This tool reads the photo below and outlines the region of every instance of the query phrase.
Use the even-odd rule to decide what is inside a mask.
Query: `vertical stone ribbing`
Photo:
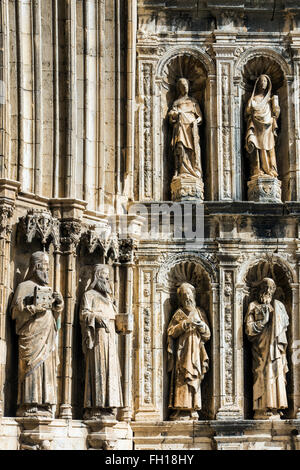
[[[65,197],[76,197],[76,178],[77,156],[77,144],[76,140],[77,126],[77,103],[76,80],[76,0],[66,0],[66,19],[65,24],[66,40],[67,46],[66,51],[68,59],[66,62],[67,66],[67,82],[66,99],[67,127],[65,131],[66,133],[66,149],[65,186]]]
[[[32,4],[33,16],[33,50],[34,72],[34,111],[35,149],[34,176],[34,193],[39,196],[42,195],[42,177],[43,167],[42,163],[43,149],[43,102],[42,98],[43,94],[42,79],[42,51],[43,47],[41,25],[41,0],[34,0]]]

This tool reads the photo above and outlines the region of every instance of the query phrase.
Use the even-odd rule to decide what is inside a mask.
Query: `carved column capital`
[[[74,219],[66,219],[61,221],[61,237],[60,239],[63,246],[73,246],[75,250],[76,249],[80,241],[82,233],[82,223],[80,220]]]
[[[128,239],[121,239],[119,242],[119,259],[121,263],[132,263],[133,261],[134,254],[137,248],[137,242],[131,238],[126,238]]]

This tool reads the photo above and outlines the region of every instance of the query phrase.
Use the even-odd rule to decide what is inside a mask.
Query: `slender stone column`
[[[0,419],[4,413],[4,391],[5,377],[6,355],[7,348],[6,341],[6,319],[7,303],[9,292],[9,279],[10,259],[11,227],[11,222],[14,212],[16,195],[20,187],[20,183],[3,179],[1,179],[0,182]]]
[[[133,196],[133,179],[134,173],[133,169],[134,165],[134,128],[135,130],[134,116],[135,110],[134,110],[136,79],[136,41],[137,19],[137,0],[128,0],[127,4],[128,6],[128,14],[127,23],[128,27],[127,36],[128,40],[127,59],[127,141],[125,187],[125,193],[131,200]]]
[[[61,419],[72,419],[72,380],[73,376],[72,357],[73,331],[74,318],[76,299],[76,253],[77,247],[80,241],[82,226],[81,218],[87,204],[83,201],[72,199],[52,199],[50,203],[54,215],[61,220],[61,246],[62,256],[66,258],[65,265],[65,291],[64,298],[65,304],[64,313],[62,321],[63,338],[62,343],[62,382],[61,387],[62,391],[59,415]],[[60,254],[56,252],[56,258]]]
[[[124,407],[121,412],[122,420],[129,422],[131,421],[133,414],[132,391],[132,382],[133,340],[133,333],[125,335],[125,347],[124,354],[125,358],[124,362],[123,383],[123,397]],[[132,315],[133,311],[133,303],[134,275],[133,266],[134,244],[132,240],[128,239],[129,240],[122,240],[120,246],[120,262],[124,263],[124,267],[126,271],[125,290],[125,309],[127,315]]]

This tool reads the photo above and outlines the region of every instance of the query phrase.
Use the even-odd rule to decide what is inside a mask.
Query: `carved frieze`
[[[147,198],[151,198],[152,194],[152,175],[153,171],[152,166],[152,134],[153,124],[152,119],[153,115],[152,104],[153,97],[152,81],[152,77],[153,63],[144,63],[142,71],[143,71],[143,94],[144,100],[143,123],[143,129],[144,139],[143,143],[144,151],[144,196]]]
[[[222,85],[222,133],[221,148],[223,155],[223,164],[224,172],[223,176],[224,182],[224,198],[230,199],[232,197],[231,190],[231,146],[230,123],[230,63],[223,63],[221,67]]]
[[[224,274],[225,278],[224,293],[225,308],[224,309],[225,331],[224,344],[225,342],[225,384],[226,404],[232,404],[233,398],[233,355],[233,323],[232,321],[234,313],[233,310],[233,271],[226,271]]]

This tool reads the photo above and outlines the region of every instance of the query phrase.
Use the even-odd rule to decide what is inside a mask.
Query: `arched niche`
[[[277,288],[273,298],[281,301],[285,306],[289,317],[289,324],[287,332],[287,338],[288,342],[287,351],[287,356],[289,371],[286,376],[287,382],[288,409],[283,411],[283,418],[293,418],[297,409],[294,394],[296,380],[294,365],[292,361],[292,356],[293,352],[292,347],[295,337],[295,333],[297,320],[295,317],[295,307],[297,304],[297,295],[294,286],[294,275],[291,267],[283,260],[279,257],[271,256],[265,256],[258,259],[253,259],[244,264],[240,272],[239,281],[237,287],[241,300],[241,314],[243,317],[243,368],[244,390],[244,419],[253,419],[253,386],[252,357],[251,344],[245,333],[245,318],[249,304],[257,298],[259,286],[260,282],[266,277],[271,278],[275,281]]]
[[[279,176],[278,177],[282,184],[282,201],[293,200],[295,188],[295,178],[291,171],[294,158],[293,153],[293,147],[290,143],[293,135],[293,131],[292,124],[293,120],[292,115],[293,104],[291,99],[292,95],[291,82],[291,71],[290,67],[283,57],[278,53],[270,48],[262,48],[247,50],[238,60],[235,69],[235,84],[237,87],[236,113],[237,119],[236,128],[239,135],[237,139],[237,152],[240,152],[240,159],[241,189],[241,200],[247,200],[247,183],[250,179],[250,164],[247,152],[245,148],[246,125],[245,116],[245,109],[253,91],[256,79],[264,73],[270,77],[272,84],[272,95],[278,95],[279,99],[279,104],[281,112],[278,121],[278,127],[275,151]]]
[[[212,103],[210,98],[212,94],[211,88],[212,84],[210,79],[215,73],[215,68],[211,59],[205,52],[195,49],[180,49],[176,48],[163,57],[159,63],[157,68],[156,83],[157,91],[156,95],[159,101],[156,108],[160,112],[154,125],[158,126],[156,133],[159,137],[160,159],[160,164],[162,177],[161,184],[161,194],[163,200],[171,200],[170,184],[175,171],[174,164],[174,157],[171,149],[172,127],[169,122],[168,113],[173,103],[178,97],[176,86],[178,79],[182,77],[188,79],[190,87],[189,95],[195,98],[199,103],[203,117],[203,121],[199,128],[202,167],[203,173],[204,190],[205,200],[209,199],[211,183],[209,177],[210,170],[211,140],[210,133],[211,111]]]
[[[202,396],[202,409],[199,415],[199,419],[213,419],[215,412],[215,404],[213,403],[214,365],[213,351],[215,350],[214,341],[214,337],[215,327],[214,323],[216,306],[213,301],[214,296],[213,293],[216,285],[212,267],[207,262],[196,256],[181,256],[179,255],[166,261],[158,273],[157,284],[157,290],[161,307],[162,317],[162,340],[163,362],[163,419],[168,420],[171,411],[168,408],[170,388],[170,374],[167,373],[167,328],[172,317],[178,308],[177,289],[182,283],[187,282],[193,285],[196,290],[196,301],[197,305],[205,310],[211,332],[211,338],[205,345],[206,350],[209,357],[209,368],[201,384]]]

